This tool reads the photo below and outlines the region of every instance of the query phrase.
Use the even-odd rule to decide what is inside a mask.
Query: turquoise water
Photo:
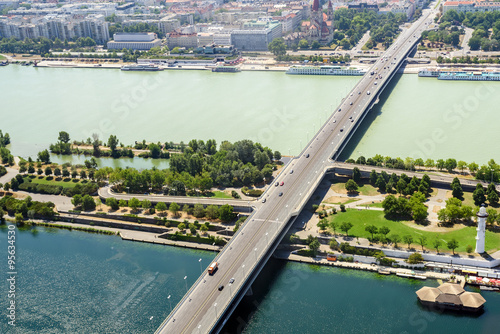
[[[202,257],[202,263],[205,267],[213,257],[213,253],[187,250],[139,243],[125,242],[116,236],[108,236],[48,228],[38,227],[32,230],[16,230],[17,272],[17,325],[14,330],[6,323],[4,314],[7,307],[7,286],[4,274],[0,287],[3,292],[0,298],[0,306],[2,317],[0,324],[0,333],[152,333],[170,312],[170,303],[167,298],[170,294],[173,307],[187,290],[183,277],[187,275],[187,282],[189,286],[200,276],[200,268],[198,260]],[[6,228],[4,224],[0,230],[1,258],[5,261],[2,267],[5,274],[7,245]]]
[[[17,325],[15,331],[1,318],[0,333],[152,333],[170,311],[169,294],[173,307],[186,291],[184,276],[191,285],[200,274],[199,257],[205,267],[213,257],[213,253],[124,241],[117,237],[39,227],[33,230],[17,230]],[[415,291],[424,285],[437,285],[436,281],[420,282],[363,272],[304,265],[272,259],[268,264],[253,286],[254,295],[244,299],[222,333],[467,333],[498,333],[498,317],[500,313],[500,293],[482,293],[487,300],[484,314],[478,317],[460,316],[450,313],[442,314],[422,309],[416,300]],[[0,228],[1,258],[6,259],[6,225]],[[5,295],[0,298],[0,308],[5,311],[7,300]],[[6,292],[6,283],[3,279],[0,289]]]

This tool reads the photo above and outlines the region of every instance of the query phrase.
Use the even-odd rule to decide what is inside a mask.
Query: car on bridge
[[[280,186],[283,186],[284,185],[284,181],[283,180],[280,184]]]
[[[283,194],[283,192],[280,192],[279,194],[280,198]]]
[[[266,198],[265,197],[262,201],[262,203],[265,203],[266,202]]]
[[[224,285],[220,285],[218,288],[219,291],[222,291],[224,287]]]
[[[276,187],[279,186],[279,182],[277,181],[275,184]]]

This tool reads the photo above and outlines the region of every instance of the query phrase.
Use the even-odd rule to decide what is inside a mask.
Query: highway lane
[[[219,269],[212,277],[205,273],[200,277],[157,331],[159,333],[187,333],[210,332],[218,317],[229,306],[231,299],[242,286],[245,278],[263,255],[274,237],[293,214],[301,210],[323,176],[325,170],[330,164],[329,160],[333,153],[340,149],[344,140],[371,101],[378,93],[391,71],[395,69],[394,56],[397,62],[402,61],[409,48],[413,47],[416,38],[412,34],[419,34],[425,27],[424,21],[430,14],[428,10],[423,18],[402,34],[391,48],[387,51],[385,56],[374,64],[372,68],[375,73],[364,76],[308,144],[299,157],[291,161],[277,179],[281,185],[269,187],[263,196],[266,200],[255,213],[250,216],[237,233],[216,258],[219,263]],[[228,285],[230,278],[235,278],[234,284]],[[221,291],[217,290],[220,285],[226,286]]]

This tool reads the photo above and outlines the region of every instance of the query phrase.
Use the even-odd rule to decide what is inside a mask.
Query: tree
[[[475,205],[477,205],[478,206],[486,201],[486,198],[483,186],[480,184],[479,183],[473,193],[473,198]]]
[[[152,205],[150,201],[146,199],[142,201],[142,208],[145,210],[149,209],[150,207],[151,209],[151,205]]]
[[[85,170],[81,170],[80,173],[80,177],[81,179],[85,179],[87,178],[87,174]]]
[[[61,171],[57,166],[54,170],[54,174],[56,177],[61,175]]]
[[[68,133],[64,131],[60,131],[62,132],[59,132],[58,140],[62,143],[66,144],[69,143],[70,139],[70,137]]]
[[[403,237],[403,241],[408,245],[408,249],[410,249],[411,245],[411,244],[413,241],[413,237],[410,235],[404,235]]]
[[[353,180],[351,179],[347,181],[345,185],[345,189],[346,189],[348,193],[354,193],[358,190],[358,186],[356,182]]]
[[[158,202],[160,203],[157,203],[155,207],[157,211],[161,214],[162,214],[167,210],[167,206],[166,203],[162,202]]]
[[[415,252],[410,255],[407,262],[410,264],[418,264],[423,262],[424,261],[423,256],[419,253]]]
[[[137,209],[141,204],[141,203],[137,198],[133,197],[128,202],[128,206],[133,210],[131,211],[136,211]]]
[[[188,226],[189,229],[191,234],[194,235],[196,234],[196,225],[195,225],[192,223],[191,222]]]
[[[119,141],[115,135],[110,135],[109,139],[108,140],[108,146],[110,147],[112,156],[115,157],[116,155],[116,149],[119,143]]]
[[[395,248],[398,248],[398,244],[401,240],[400,236],[397,234],[393,234],[389,237],[390,239],[394,245]]]
[[[218,207],[215,205],[208,205],[206,209],[206,214],[207,218],[212,219],[217,219],[219,216]]]
[[[371,238],[373,241],[374,235],[375,234],[378,232],[378,228],[374,225],[369,225],[365,227],[365,231],[366,231],[371,234]]]
[[[209,229],[206,225],[202,225],[200,228],[200,232],[201,231],[203,235],[206,235]]]
[[[222,222],[229,222],[234,218],[234,214],[233,212],[234,208],[231,205],[225,204],[219,207],[219,217]]]
[[[376,184],[378,180],[378,175],[375,170],[372,170],[370,173],[369,180],[370,178],[370,183],[372,186],[376,186]],[[385,183],[385,180],[384,181]],[[385,189],[384,190],[385,192]]]
[[[427,237],[422,235],[418,237],[417,240],[419,244],[422,248],[422,252],[424,252],[424,247],[427,241]]]
[[[467,245],[466,250],[467,253],[470,254],[473,252],[473,247],[471,245]]]
[[[105,204],[107,205],[113,210],[117,210],[119,209],[119,205],[118,201],[114,198],[107,198]]]
[[[382,175],[379,175],[377,179],[375,184],[379,189],[379,190],[381,193],[386,192],[387,188],[387,185],[385,179]]]
[[[464,161],[461,160],[457,162],[457,168],[460,169],[461,173],[463,174],[464,169],[467,167],[467,163]]]
[[[175,216],[177,216],[180,210],[180,206],[177,203],[173,202],[172,202],[169,207],[169,211]]]
[[[204,204],[195,204],[194,206],[193,215],[197,218],[203,218],[205,215],[205,209],[203,205]]]
[[[436,237],[436,238],[433,243],[433,247],[435,248],[437,253],[439,253],[439,248],[442,244],[442,241],[438,238],[440,237]]]
[[[185,232],[183,231],[187,228],[186,227],[185,223],[180,223],[178,224],[178,228],[181,232]]]
[[[150,152],[152,158],[155,159],[160,158],[161,152],[161,148],[159,145],[152,143],[150,144],[149,144],[148,148]]]
[[[64,177],[68,177],[70,176],[70,172],[69,171],[65,166],[62,170],[62,176]]]
[[[352,171],[352,179],[355,181],[353,182],[359,183],[361,179],[361,173],[358,167],[354,167]]]
[[[82,203],[81,205],[83,210],[88,211],[94,210],[96,208],[96,204],[93,198],[89,195],[85,195],[82,199]]]
[[[44,172],[46,176],[48,176],[52,175],[52,171],[51,167],[48,166],[46,167]]]
[[[336,235],[336,230],[339,226],[338,222],[334,221],[331,221],[330,224],[330,226],[334,232],[334,235]]]
[[[481,38],[477,36],[475,36],[470,38],[468,44],[471,50],[476,51],[474,50],[479,50],[479,49],[481,45]]]
[[[379,233],[380,233],[385,236],[390,232],[390,230],[387,226],[383,226],[379,228]]]
[[[468,168],[470,172],[470,173],[475,174],[479,167],[477,163],[473,162],[471,162],[470,164],[469,162]]]
[[[307,49],[309,48],[309,44],[307,40],[305,39],[303,39],[299,41],[298,47],[301,49]]]
[[[453,255],[455,254],[454,251],[457,247],[458,249],[458,242],[457,240],[453,238],[452,240],[451,238],[451,240],[447,242],[447,245],[448,249],[451,249],[453,253]]]
[[[353,226],[353,224],[349,222],[343,222],[340,227],[340,228],[348,237],[348,232]]]
[[[268,46],[268,50],[271,52],[279,59],[286,54],[286,46],[284,42],[283,38],[276,38],[271,41]]]
[[[452,192],[452,196],[459,199],[463,198],[463,190],[460,182],[458,178],[456,176],[451,183]]]
[[[315,238],[309,245],[310,250],[312,251],[314,255],[316,255],[321,245],[317,238]]]
[[[453,173],[452,172],[457,166],[457,161],[454,159],[453,159],[450,158],[445,161],[445,167],[449,173]]]
[[[273,155],[275,161],[276,160],[281,160],[282,156],[280,152],[279,151],[275,151]]]
[[[50,155],[47,149],[44,150],[38,153],[38,160],[46,164],[50,164]]]
[[[119,200],[118,205],[123,208],[128,206],[128,202],[127,201],[122,199],[123,200]]]

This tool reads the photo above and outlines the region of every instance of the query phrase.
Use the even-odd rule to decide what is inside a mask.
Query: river
[[[124,144],[131,144],[137,140],[186,142],[194,138],[206,140],[212,138],[218,141],[251,139],[286,154],[298,154],[314,132],[360,77],[292,76],[279,72],[212,73],[208,71],[125,72],[116,70],[63,68],[37,68],[12,65],[0,68],[0,89],[2,100],[0,128],[12,136],[12,150],[15,155],[32,156],[57,140],[58,132],[62,130],[68,131],[73,139],[85,139],[95,133],[106,142],[110,134],[115,134]],[[475,82],[441,81],[434,78],[420,78],[416,75],[398,75],[383,95],[379,104],[372,110],[343,154],[343,158],[380,154],[403,157],[410,156],[436,159],[452,157],[469,162],[485,163],[491,158],[499,158],[495,150],[482,150],[491,143],[500,141],[500,134],[496,125],[500,120],[500,113],[493,112],[500,103],[500,82]],[[153,167],[153,160],[135,159],[133,163],[140,168]],[[128,161],[108,162],[102,164],[114,166],[128,166]],[[161,163],[156,167],[164,168],[168,164]],[[54,158],[56,162],[68,161]],[[74,161],[81,162],[83,157]]]
[[[200,273],[199,258],[204,269],[215,255],[211,253],[164,246],[122,241],[119,237],[41,227],[16,230],[17,278],[16,282],[17,324],[15,330],[7,325],[4,316],[7,306],[7,283],[3,278],[0,289],[4,294],[0,299],[2,314],[0,333],[37,333],[152,333],[169,313],[171,307],[179,301],[188,286],[194,282]],[[224,329],[224,333],[417,333],[498,333],[498,316],[500,312],[500,293],[482,293],[487,300],[484,313],[478,317],[426,311],[419,306],[414,292],[424,285],[438,285],[436,281],[422,282],[364,272],[299,264],[272,259],[252,287],[255,295],[244,299]],[[7,258],[7,227],[3,224],[0,228],[1,259]]]

